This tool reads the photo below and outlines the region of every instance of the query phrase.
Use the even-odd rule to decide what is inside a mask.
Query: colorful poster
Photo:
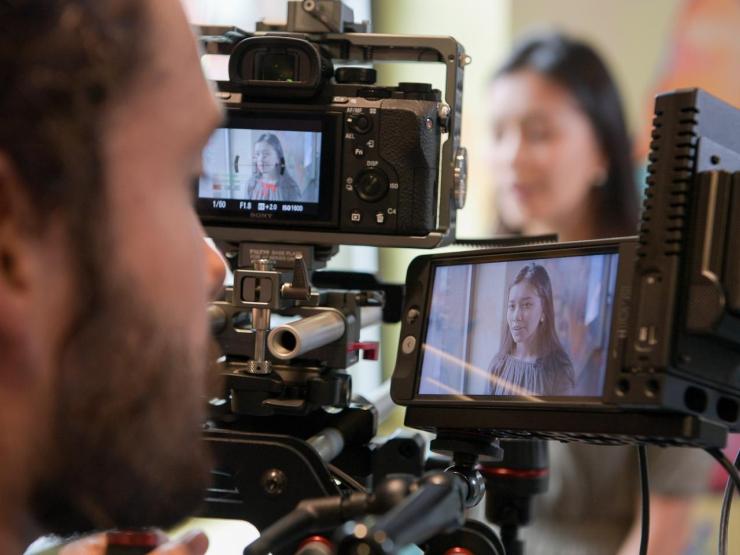
[[[653,96],[659,93],[687,87],[699,87],[735,106],[740,106],[740,0],[686,0],[678,10],[674,28],[667,44],[663,61],[658,70],[653,92],[646,106],[645,129],[640,134],[637,149],[638,160],[644,160],[648,152],[653,109]]]

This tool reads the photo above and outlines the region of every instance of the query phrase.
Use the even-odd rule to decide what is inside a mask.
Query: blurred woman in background
[[[503,65],[494,74],[488,90],[491,135],[490,154],[491,169],[497,182],[498,232],[529,234],[556,233],[560,240],[569,241],[636,234],[639,210],[630,146],[619,95],[606,66],[590,46],[559,34],[531,36],[518,44]],[[639,484],[636,448],[624,446],[611,447],[554,443],[550,445],[551,478],[548,492],[534,500],[532,525],[525,532],[527,554],[636,554],[639,546]],[[704,489],[710,460],[704,453],[689,449],[650,449],[649,454],[651,497],[650,554],[679,554],[686,546],[691,532],[690,523],[693,497]]]
[[[557,35],[531,39],[520,44],[494,76],[488,91],[492,144],[490,156],[496,181],[500,231],[530,234],[556,232],[563,241],[635,234],[638,217],[638,197],[624,116],[617,90],[604,64],[589,46]]]

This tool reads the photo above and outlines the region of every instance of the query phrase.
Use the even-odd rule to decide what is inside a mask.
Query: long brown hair
[[[630,157],[631,147],[620,96],[616,85],[605,63],[594,49],[588,44],[559,33],[547,33],[527,36],[516,45],[507,60],[494,72],[491,81],[521,70],[533,71],[561,86],[570,93],[591,124],[600,147],[608,162],[606,180],[597,187],[593,187],[588,200],[596,214],[594,236],[603,237],[636,234],[639,214],[639,197],[634,175],[635,171]],[[511,229],[500,221],[498,233],[516,233],[521,230]]]
[[[548,374],[564,370],[572,384],[574,380],[572,362],[562,346],[555,328],[555,318],[553,297],[551,281],[546,269],[541,265],[534,263],[527,263],[517,274],[507,289],[507,302],[512,288],[519,283],[525,282],[531,286],[540,299],[543,307],[543,320],[538,326],[535,339],[535,346],[538,359]],[[514,354],[515,343],[508,324],[507,312],[505,310],[503,320],[499,356]]]

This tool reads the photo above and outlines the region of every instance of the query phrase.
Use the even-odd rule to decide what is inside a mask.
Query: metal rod
[[[335,341],[343,336],[345,332],[345,319],[336,311],[323,311],[315,315],[275,327],[268,335],[268,347],[273,356],[282,360],[290,360],[312,350],[316,349]]]

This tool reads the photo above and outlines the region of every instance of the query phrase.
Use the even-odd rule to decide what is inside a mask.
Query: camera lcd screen
[[[436,266],[433,271],[433,287],[429,306],[418,392],[419,396],[484,398],[492,400],[522,398],[596,398],[602,395],[605,377],[612,311],[617,275],[618,253]]]
[[[203,152],[204,173],[199,182],[199,194],[200,198],[229,199],[243,201],[268,201],[317,203],[319,199],[318,185],[320,176],[321,146],[321,132],[251,129],[219,128],[212,136]]]
[[[261,225],[284,222],[331,223],[332,213],[333,156],[332,147],[334,133],[332,121],[326,117],[298,115],[278,118],[231,116],[228,127],[221,127],[214,132],[203,152],[203,173],[197,184],[197,205],[199,215],[222,220],[226,223]]]

